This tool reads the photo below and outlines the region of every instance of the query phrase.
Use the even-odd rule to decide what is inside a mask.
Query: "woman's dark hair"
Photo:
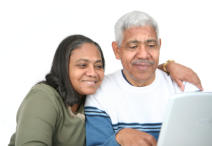
[[[69,76],[69,62],[72,51],[80,47],[85,43],[90,43],[95,45],[99,51],[101,55],[101,58],[103,63],[103,67],[105,67],[105,62],[103,54],[101,49],[99,45],[95,42],[89,38],[82,35],[71,35],[64,39],[59,45],[55,53],[50,73],[47,74],[45,83],[51,86],[57,90],[61,96],[66,106],[67,105],[71,106],[76,103],[80,104],[84,98],[80,98],[80,94],[76,92],[71,83]]]

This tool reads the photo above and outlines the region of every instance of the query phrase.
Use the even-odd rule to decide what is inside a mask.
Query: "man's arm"
[[[172,79],[172,80],[176,82],[183,92],[184,88],[183,81],[185,81],[193,84],[198,88],[201,90],[203,90],[203,88],[201,84],[201,82],[197,74],[191,69],[187,67],[177,63],[173,61],[167,61],[167,62],[158,66],[158,68],[168,73]]]
[[[140,131],[135,129],[128,128],[124,128],[120,130],[116,135],[116,139],[119,144],[125,146],[156,146],[157,142],[153,136],[145,132]]]
[[[111,121],[108,115],[103,111],[93,107],[85,107],[86,121],[86,145],[89,146],[118,146],[122,145],[127,146],[137,145],[150,146],[156,146],[156,142],[155,138],[151,135],[147,133],[139,131],[139,130],[128,128],[124,128],[119,131],[116,133],[114,132]]]
[[[119,146],[115,138],[115,133],[113,129],[111,120],[109,116],[103,111],[93,107],[85,107],[86,121],[86,145],[89,146]]]

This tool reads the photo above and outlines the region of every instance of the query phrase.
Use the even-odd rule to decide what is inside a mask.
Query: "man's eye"
[[[137,45],[130,45],[129,48],[132,49],[136,49],[137,47]]]
[[[158,46],[155,44],[148,44],[147,46],[150,48],[156,48]]]

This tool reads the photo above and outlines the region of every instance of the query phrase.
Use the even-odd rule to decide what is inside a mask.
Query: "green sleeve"
[[[53,101],[56,100],[56,97],[51,97],[55,95],[41,89],[38,90],[31,90],[31,91],[27,96],[23,102],[18,112],[17,119],[16,140],[15,145],[18,146],[46,146],[46,145],[50,146],[52,145],[52,141],[53,133],[55,129],[56,122],[59,114],[56,102]]]

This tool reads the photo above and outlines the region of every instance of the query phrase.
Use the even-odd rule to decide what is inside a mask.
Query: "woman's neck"
[[[79,104],[75,104],[73,105],[68,107],[70,111],[71,110],[74,114],[75,113],[77,112],[79,108]]]

